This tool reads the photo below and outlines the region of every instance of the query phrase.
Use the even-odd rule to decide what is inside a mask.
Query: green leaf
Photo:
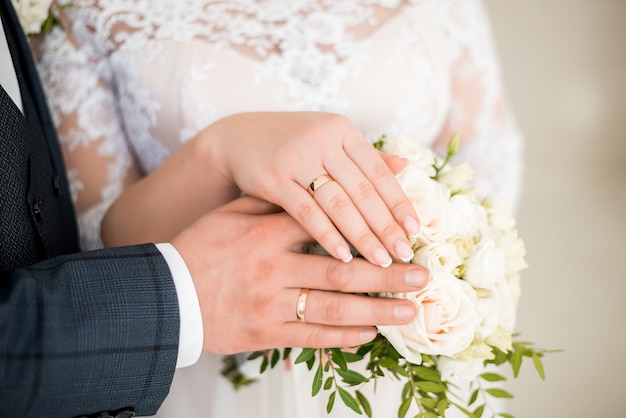
[[[490,382],[494,382],[506,380],[507,379],[503,376],[499,374],[495,373],[484,373],[479,376],[483,379]]]
[[[309,359],[314,357],[317,351],[317,349],[313,348],[304,348],[300,354],[299,354],[294,363],[296,364],[308,361]]]
[[[323,386],[324,390],[329,390],[332,386],[333,381],[333,377],[331,376],[327,378]]]
[[[498,413],[497,415],[504,418],[515,418],[512,414],[506,413]]]
[[[414,399],[412,397],[408,397],[403,400],[398,410],[398,418],[404,418],[406,415],[410,407],[412,399]]]
[[[355,393],[358,401],[366,415],[370,418],[372,417],[372,412],[371,407],[368,400],[367,399],[361,392],[357,390]]]
[[[314,376],[312,386],[312,396],[314,396],[318,394],[322,386],[323,374],[323,372],[322,366],[320,363],[319,365]]]
[[[254,351],[256,352],[252,352],[247,358],[247,360],[253,360],[265,354],[261,351]]]
[[[289,348],[285,348],[283,352],[283,360],[286,360],[289,356],[292,350],[292,348],[288,347]]]
[[[261,374],[264,373],[267,368],[269,364],[268,358],[266,357],[264,357],[260,367],[260,372]]]
[[[427,408],[433,409],[437,408],[438,402],[438,400],[436,399],[424,397],[422,398],[417,399],[418,403],[422,405]]]
[[[438,418],[440,417],[436,414],[431,412],[422,412],[418,414],[417,417],[422,418]]]
[[[436,382],[441,382],[440,373],[434,369],[422,366],[415,366],[417,367],[412,367],[412,371],[419,377],[424,380]]]
[[[470,406],[477,400],[479,393],[479,389],[477,389],[473,391],[471,395],[467,405]]]
[[[362,412],[358,403],[354,397],[346,390],[339,386],[337,387],[340,397],[345,405],[360,415],[362,415]]]
[[[545,380],[545,375],[543,365],[541,359],[541,355],[537,353],[533,353],[533,354],[532,358],[534,366],[542,380]]]
[[[483,411],[484,413],[485,405],[486,404],[483,404],[481,405],[473,411],[473,414],[478,418],[482,417]]]
[[[389,368],[394,366],[398,363],[394,360],[390,358],[384,357],[386,358],[381,358],[378,362],[378,364],[382,367]]]
[[[449,405],[449,401],[447,399],[443,399],[438,403],[437,408],[438,412],[440,416],[444,416],[445,415],[445,411],[448,409]]]
[[[468,410],[460,405],[456,403],[453,403],[453,404],[456,408],[467,416],[469,417],[473,417],[473,413]]]
[[[513,395],[506,391],[502,389],[496,388],[489,388],[485,390],[489,395],[490,395],[497,398],[509,398],[509,399],[513,398]]]
[[[344,356],[346,362],[349,363],[357,362],[363,360],[364,357],[361,355],[355,353],[347,352],[343,352],[343,356]]]
[[[420,389],[426,392],[438,393],[443,392],[447,389],[445,387],[443,384],[435,382],[423,381],[419,381],[414,384]]]
[[[353,370],[344,371],[340,369],[336,369],[336,371],[342,378],[344,382],[350,385],[357,385],[368,381],[368,378]]]
[[[334,404],[336,392],[332,392],[329,396],[326,409],[327,411],[327,413],[330,413],[332,411]]]
[[[398,418],[403,418],[405,417],[407,412],[409,412],[409,408],[411,407],[411,401],[414,399],[411,397],[412,398],[407,398],[403,400],[398,409]]]
[[[332,354],[332,359],[335,364],[337,364],[342,371],[347,372],[348,370],[346,361],[344,356],[341,350],[337,348],[333,348],[330,350]]]
[[[513,374],[516,379],[518,377],[522,362],[522,359],[523,353],[521,349],[517,349],[517,350],[513,352],[513,354],[511,358],[511,363],[513,370]]]
[[[274,368],[280,359],[280,351],[276,349],[274,349],[273,351],[272,349],[271,365],[270,363],[271,368]]]
[[[401,398],[404,399],[405,399],[412,396],[413,395],[412,391],[412,387],[410,382],[406,382],[402,389]]]

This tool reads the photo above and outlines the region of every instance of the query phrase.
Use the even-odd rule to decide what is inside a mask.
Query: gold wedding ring
[[[302,288],[300,291],[297,302],[296,311],[296,315],[298,320],[302,322],[305,322],[305,313],[306,303],[307,297],[309,290],[308,288]]]
[[[308,193],[312,196],[314,196],[314,193],[322,186],[328,182],[333,181],[334,181],[332,177],[328,174],[324,174],[317,177],[312,181],[308,187]]]

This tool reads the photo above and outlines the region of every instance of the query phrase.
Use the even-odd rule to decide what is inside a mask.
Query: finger
[[[416,306],[410,301],[405,299],[383,298],[361,295],[316,290],[312,289],[308,293],[304,313],[305,323],[341,326],[401,325],[413,320],[416,313]]]
[[[318,243],[331,255],[337,259],[347,263],[353,259],[348,244],[336,227],[326,214],[302,186],[294,182],[286,185],[285,195],[291,197],[283,202],[283,207],[311,236]]]
[[[325,184],[315,192],[314,199],[349,242],[369,261],[380,266],[387,267],[391,264],[392,260],[387,249],[371,228],[376,228],[371,224],[379,221],[377,219],[368,225],[362,214],[357,208],[350,197],[338,182],[333,181]],[[400,227],[396,227],[395,236],[406,241],[406,249],[412,254],[411,249]],[[396,224],[380,199],[379,209],[387,213],[386,218]]]
[[[369,342],[375,338],[378,332],[376,328],[371,326],[367,327],[360,326],[348,327],[343,327],[293,322],[284,324],[281,328],[281,335],[284,339],[284,346],[292,347],[313,348],[344,348],[356,346]]]
[[[331,186],[325,187],[315,193],[315,198],[328,213],[330,209],[321,202],[326,198],[331,202],[342,202],[342,196],[346,195],[352,203],[346,208],[355,207],[355,211],[349,216],[356,216],[352,223],[348,224],[348,220],[334,221],[350,242],[365,256],[369,259],[374,259],[384,266],[381,262],[384,256],[390,261],[388,254],[392,254],[395,258],[407,262],[411,260],[414,255],[404,230],[401,225],[397,223],[392,214],[373,184],[350,159],[345,156],[334,161],[328,166],[330,173],[342,188],[333,196],[327,196]],[[373,247],[371,234],[375,234],[379,241],[383,244],[384,248]],[[359,219],[363,225],[358,225],[358,229],[349,231],[343,228],[349,226],[355,227]],[[391,173],[380,158],[380,163],[386,172]]]
[[[392,293],[413,292],[423,289],[429,282],[428,273],[423,267],[415,264],[408,264],[394,263],[388,268],[382,268],[359,258],[354,259],[351,263],[342,263],[328,256],[305,254],[294,254],[290,266],[285,265],[284,276],[289,278],[289,283],[284,283],[284,287],[305,288],[352,293],[369,293],[388,292]],[[297,273],[289,270],[297,269]]]
[[[378,151],[379,156],[381,157],[387,166],[395,176],[402,171],[406,167],[407,163],[406,159],[396,155],[390,154],[386,154],[381,151]]]
[[[420,231],[420,225],[418,216],[399,183],[391,171],[386,165],[378,153],[372,146],[365,146],[357,140],[353,143],[347,144],[345,148],[347,154],[369,180],[390,210],[396,222],[402,226],[407,234],[415,237],[419,235]]]

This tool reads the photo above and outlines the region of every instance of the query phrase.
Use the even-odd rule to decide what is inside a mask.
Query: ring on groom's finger
[[[333,181],[334,181],[332,177],[326,173],[315,178],[310,184],[307,189],[308,193],[312,196],[314,196],[314,193],[322,186],[328,182]]]
[[[309,290],[308,288],[302,288],[300,291],[297,302],[296,311],[296,315],[298,320],[302,322],[305,322],[305,315],[306,303],[307,297]]]

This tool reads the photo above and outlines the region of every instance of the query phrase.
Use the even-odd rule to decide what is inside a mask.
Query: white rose
[[[496,231],[510,231],[516,226],[516,222],[511,209],[504,200],[498,199],[491,197],[487,197],[482,201],[483,206],[487,212],[489,223]]]
[[[514,288],[512,290],[508,280],[504,280],[497,283],[493,292],[498,323],[499,326],[508,332],[513,332],[516,320],[516,311],[517,307],[516,298],[516,292]]]
[[[400,156],[409,160],[411,166],[419,169],[425,172],[426,175],[430,177],[435,175],[435,170],[433,164],[435,160],[435,156],[431,149],[427,148],[417,141],[413,140],[406,136],[400,135],[386,138],[382,148],[383,152]]]
[[[428,270],[430,277],[435,277],[441,273],[445,273],[454,275],[455,270],[463,261],[457,252],[457,248],[453,243],[439,242],[433,242],[419,248],[415,253],[415,255],[411,262],[423,266]]]
[[[451,191],[455,192],[460,190],[467,185],[467,184],[473,177],[473,171],[468,163],[464,163],[457,166],[447,166],[438,174],[438,181],[446,185]]]
[[[478,375],[484,372],[483,358],[473,358],[466,360],[460,360],[453,358],[441,357],[437,365],[441,373],[442,380],[461,379],[465,381],[472,381],[476,379]]]
[[[476,332],[476,338],[483,339],[495,332],[499,325],[499,321],[495,299],[492,297],[482,297],[477,300],[476,306],[478,317],[478,322]]]
[[[459,216],[455,217],[449,201],[450,197],[450,193],[447,187],[433,180],[421,169],[411,165],[398,174],[397,178],[407,196],[412,203],[420,219],[422,228],[419,240],[424,243],[436,241],[443,241],[455,234]]]
[[[456,219],[455,228],[456,231],[455,236],[465,237],[470,236],[478,236],[485,235],[489,229],[486,212],[482,206],[478,204],[474,198],[470,196],[462,194],[457,194],[450,198],[451,211]]]
[[[526,251],[524,243],[518,236],[517,230],[514,229],[503,234],[497,238],[496,243],[497,246],[502,249],[505,255],[505,270],[507,274],[518,272],[528,267],[528,265],[525,260]]]
[[[26,34],[38,34],[41,30],[41,26],[48,16],[52,0],[11,0],[23,29]]]
[[[421,354],[453,356],[467,348],[473,341],[477,320],[477,316],[475,307],[476,295],[472,287],[467,283],[448,274],[441,274],[433,279],[423,290],[402,295],[394,295],[394,297],[403,297],[414,302],[417,309],[416,319],[412,323],[400,326],[378,326],[380,331],[407,361],[417,364],[421,364]]]
[[[512,349],[512,333],[506,330],[501,327],[497,327],[492,334],[489,335],[485,340],[486,343],[493,347],[497,348],[501,351],[506,353]]]
[[[505,260],[504,253],[501,249],[497,248],[493,240],[486,238],[478,243],[466,261],[466,267],[463,278],[473,286],[477,288],[492,290],[498,282],[503,282],[505,279]]]

